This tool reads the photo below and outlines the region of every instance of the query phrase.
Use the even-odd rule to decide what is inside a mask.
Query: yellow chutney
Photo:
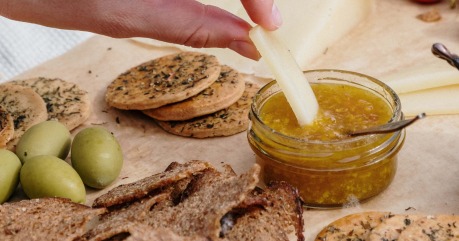
[[[355,137],[350,137],[348,132],[403,119],[399,98],[387,85],[371,77],[357,73],[339,70],[316,70],[304,72],[313,89],[319,104],[319,112],[313,124],[300,127],[283,93],[275,81],[273,81],[260,89],[253,102],[250,114],[251,123],[248,132],[249,143],[256,155],[257,162],[262,168],[262,180],[267,184],[272,181],[285,181],[297,187],[306,207],[328,208],[354,205],[377,195],[387,188],[393,180],[397,166],[397,154],[403,144],[405,134],[404,130],[386,134],[378,134]]]

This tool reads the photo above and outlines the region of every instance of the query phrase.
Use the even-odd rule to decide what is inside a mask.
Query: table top
[[[230,164],[237,173],[242,173],[250,168],[255,162],[255,157],[247,142],[246,132],[228,137],[201,139],[184,138],[166,133],[147,117],[139,113],[108,108],[104,101],[105,88],[118,75],[129,68],[154,58],[179,51],[177,48],[154,46],[130,39],[115,39],[97,35],[60,56],[19,75],[14,79],[20,79],[39,76],[50,77],[57,77],[79,84],[89,92],[92,105],[92,113],[88,121],[76,130],[95,124],[104,126],[114,133],[120,142],[124,153],[125,163],[119,179],[109,187],[99,191],[88,189],[87,204],[90,205],[95,198],[120,184],[132,182],[161,171],[172,161],[184,162],[195,159],[208,161],[219,167],[223,163]],[[386,75],[410,66],[442,65],[447,63],[433,56],[429,50],[433,42],[441,42],[453,49],[459,50],[459,10],[449,9],[447,4],[431,6],[414,4],[410,1],[390,0],[378,0],[376,10],[365,22],[311,63],[310,69],[328,68],[343,69],[360,72],[383,80]],[[459,115],[439,115],[428,117],[408,128],[404,145],[399,154],[398,169],[393,182],[383,193],[364,203],[347,208],[327,210],[305,210],[304,215],[306,239],[311,241],[319,230],[332,221],[346,214],[369,210],[388,211],[395,213],[454,214],[459,213],[459,156],[457,152],[459,145]],[[430,23],[420,21],[415,16],[436,7],[442,15],[441,21]],[[263,84],[269,80],[247,75],[248,80]],[[20,193],[13,198],[19,199],[24,196]]]

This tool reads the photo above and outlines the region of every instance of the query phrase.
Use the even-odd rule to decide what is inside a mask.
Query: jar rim
[[[286,140],[293,141],[300,143],[304,143],[322,145],[329,145],[348,144],[368,138],[373,138],[376,136],[385,136],[387,135],[374,134],[363,136],[358,136],[337,140],[330,140],[326,141],[320,140],[309,140],[307,139],[289,136],[273,129],[263,122],[258,114],[256,114],[258,109],[256,100],[261,97],[261,93],[262,93],[277,83],[276,80],[273,80],[258,90],[251,105],[250,118],[255,118],[258,123],[260,123],[262,128],[274,135]],[[372,83],[382,88],[387,95],[386,97],[382,96],[387,99],[388,98],[394,103],[393,108],[393,112],[389,123],[400,120],[404,118],[401,108],[401,102],[395,91],[389,86],[383,82],[371,76],[356,72],[347,70],[333,69],[315,69],[313,70],[302,71],[305,75],[317,73],[338,73],[362,78],[368,80]],[[395,138],[401,134],[402,130],[393,132],[391,137],[389,139]],[[353,81],[345,80],[347,82],[356,84]],[[363,86],[367,89],[370,87]]]

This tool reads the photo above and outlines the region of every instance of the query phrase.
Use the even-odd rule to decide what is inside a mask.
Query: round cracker
[[[88,92],[82,89],[76,84],[57,78],[48,78],[40,77],[38,78],[12,81],[11,83],[32,88],[36,92],[42,97],[46,104],[49,120],[56,120],[62,123],[70,130],[72,130],[83,123],[89,118],[91,112],[91,108]]]
[[[420,215],[410,214],[405,215],[397,214],[391,216],[383,221],[383,222],[375,227],[370,233],[368,240],[370,241],[393,240],[397,240],[401,232],[417,220],[424,216]]]
[[[6,110],[6,108],[0,105],[0,148],[4,148],[11,139],[13,138],[14,134],[14,122],[13,118],[10,113]]]
[[[381,223],[391,215],[387,212],[362,212],[348,215],[336,220],[328,225],[323,229],[319,233],[316,237],[315,241],[331,241],[354,240],[367,240],[371,230]]]
[[[199,93],[199,94],[180,102],[171,104],[154,109],[144,110],[143,113],[158,120],[167,121],[171,121],[186,120],[212,113],[227,108],[238,100],[243,94],[245,87],[244,81],[241,75],[237,71],[227,65],[221,67],[221,71],[217,80],[207,88]]]
[[[0,85],[0,105],[3,105],[13,118],[14,124],[14,134],[12,139],[7,144],[7,149],[13,150],[19,139],[28,128],[43,121],[46,121],[48,117],[46,106],[43,100],[32,88],[10,84]]]
[[[181,52],[181,53],[164,56],[142,64],[131,69],[120,75],[108,86],[105,98],[108,105],[116,108],[123,109],[145,110],[159,107],[164,105],[181,101],[197,94],[208,87],[217,80],[221,67],[216,57],[211,55],[193,52]]]
[[[398,238],[398,241],[420,241],[443,240],[459,240],[459,216],[455,215],[448,215],[444,214],[446,215],[429,216],[418,219],[404,230],[403,230]]]
[[[158,125],[168,132],[176,135],[188,137],[203,138],[221,136],[228,136],[236,134],[246,130],[249,122],[248,115],[253,98],[259,88],[251,83],[245,83],[245,89],[241,98],[229,107],[211,114],[185,121],[157,121]]]

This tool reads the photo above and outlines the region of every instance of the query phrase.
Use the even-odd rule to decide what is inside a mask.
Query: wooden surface
[[[93,125],[101,125],[113,132],[120,142],[125,156],[125,163],[120,177],[112,186],[100,191],[88,189],[87,204],[91,204],[95,197],[122,183],[128,183],[163,170],[172,161],[183,162],[194,159],[207,160],[219,166],[223,163],[230,163],[238,174],[246,171],[254,162],[254,155],[247,143],[246,132],[229,137],[198,140],[167,134],[141,113],[130,111],[123,111],[107,108],[103,98],[106,86],[119,74],[131,67],[157,57],[178,51],[176,48],[155,47],[127,39],[114,39],[101,36],[95,36],[72,50],[61,56],[22,74],[13,79],[41,76],[50,77],[59,77],[79,84],[90,93],[93,111],[89,120],[73,133],[86,126]],[[305,227],[306,240],[312,240],[319,230],[333,220],[346,214],[366,210],[390,211],[396,213],[424,213],[428,214],[449,213],[459,214],[459,115],[449,115],[447,116],[431,116],[417,123],[408,129],[405,144],[399,155],[398,171],[392,184],[385,192],[365,203],[350,208],[330,210],[304,210]],[[429,51],[433,42],[442,42],[452,50],[459,52],[459,9],[450,10],[446,1],[435,6],[443,16],[441,21],[428,24],[417,19],[416,15],[431,10],[432,6],[417,5],[407,0],[377,0],[377,8],[369,19],[341,41],[328,49],[325,53],[310,65],[310,69],[325,68],[345,69],[359,72],[379,78],[383,80],[385,75],[409,66],[443,65],[447,63],[433,56]],[[266,83],[267,80],[252,78],[261,83]],[[22,196],[19,192],[15,198],[19,200]]]

